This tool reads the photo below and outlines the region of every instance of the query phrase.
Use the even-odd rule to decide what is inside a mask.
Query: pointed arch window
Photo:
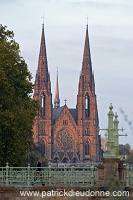
[[[45,94],[43,92],[41,95],[40,108],[41,106],[41,116],[45,116]]]
[[[90,98],[88,94],[88,92],[85,97],[85,115],[87,118],[90,117]]]
[[[46,141],[42,140],[41,145],[41,151],[42,155],[45,155],[46,151],[45,142]]]
[[[45,122],[42,122],[41,125],[41,135],[45,135],[45,126],[46,126]]]
[[[85,155],[90,155],[90,150],[89,143],[88,139],[85,144]]]

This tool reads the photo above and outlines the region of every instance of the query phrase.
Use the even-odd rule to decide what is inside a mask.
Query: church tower
[[[80,74],[78,91],[77,100],[77,123],[79,127],[80,131],[80,136],[82,139],[80,145],[80,151],[82,158],[83,162],[87,162],[87,160],[99,161],[99,148],[100,142],[99,144],[98,124],[98,115],[96,97],[95,90],[95,86],[94,75],[92,72],[92,66],[90,48],[88,30],[88,24],[86,28],[86,33],[84,49],[83,57],[81,74]]]
[[[48,161],[51,161],[51,136],[52,116],[52,99],[51,88],[50,75],[48,71],[48,66],[47,57],[45,40],[44,29],[44,23],[42,26],[42,33],[40,46],[40,50],[38,62],[38,66],[36,74],[33,99],[38,100],[38,101],[40,105],[40,110],[39,108],[38,114],[35,119],[35,122],[33,127],[34,137],[33,135],[34,142],[39,148],[41,153],[46,157]]]
[[[95,90],[95,85],[94,74],[92,68],[90,48],[88,30],[88,24],[86,30],[85,42],[83,55],[82,68],[79,79],[79,83],[76,108],[69,108],[65,101],[65,105],[60,106],[59,90],[58,75],[58,70],[55,88],[56,86],[54,102],[54,106],[53,108],[52,101],[51,87],[50,76],[48,70],[47,56],[44,32],[44,23],[42,26],[42,32],[38,65],[35,81],[34,92],[33,98],[39,102],[40,108],[37,114],[33,128],[34,136],[33,135],[34,142],[38,147],[43,156],[45,156],[48,162],[63,163],[82,163],[95,162],[100,161],[100,138],[98,130],[99,126],[97,104]]]

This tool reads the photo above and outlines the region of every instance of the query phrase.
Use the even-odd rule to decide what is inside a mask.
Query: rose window
[[[56,139],[57,145],[57,149],[60,150],[69,150],[73,149],[73,140],[71,134],[67,131],[65,130],[57,134]]]

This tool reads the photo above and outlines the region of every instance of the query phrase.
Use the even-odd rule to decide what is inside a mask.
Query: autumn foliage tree
[[[6,162],[13,166],[18,166],[23,165],[24,157],[27,152],[31,149],[32,141],[32,129],[33,123],[36,113],[37,106],[37,102],[31,98],[30,94],[31,94],[33,89],[33,85],[31,82],[31,75],[28,69],[24,59],[20,55],[20,51],[18,43],[15,42],[14,37],[14,32],[7,30],[5,26],[0,25],[0,165],[5,167]]]
[[[101,147],[104,152],[108,151],[107,150],[107,137],[101,137]]]

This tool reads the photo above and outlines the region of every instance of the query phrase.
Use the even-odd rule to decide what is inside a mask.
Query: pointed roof
[[[83,57],[82,66],[81,77],[82,75],[86,77],[87,81],[90,83],[90,87],[92,87],[92,68],[91,57],[89,39],[88,28],[88,24],[86,27],[86,34],[85,39],[84,50]]]
[[[57,69],[57,73],[56,84],[56,88],[55,93],[54,104],[56,108],[60,106],[59,92],[59,88],[58,79],[58,71]]]
[[[95,95],[95,81],[94,76],[94,72],[93,70],[92,77],[92,90],[94,93]]]
[[[87,24],[86,31],[85,43],[84,47],[83,60],[82,71],[87,68],[90,68],[91,70],[91,57],[90,48],[89,39],[88,30],[88,26]]]
[[[38,62],[37,77],[39,76],[41,80],[42,79],[45,81],[43,82],[48,82],[48,68],[47,59],[46,46],[45,41],[44,26],[44,22],[42,25],[42,33],[41,38],[40,49]]]

